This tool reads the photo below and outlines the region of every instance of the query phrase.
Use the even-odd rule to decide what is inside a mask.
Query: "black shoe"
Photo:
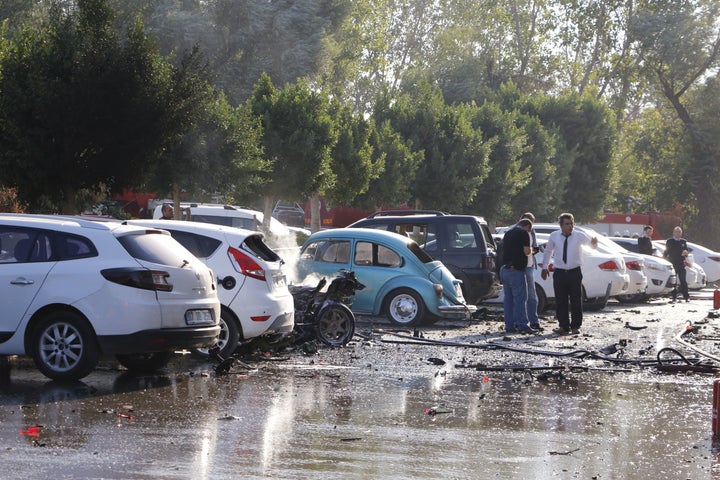
[[[519,333],[528,334],[536,334],[537,332],[537,331],[531,328],[527,327],[528,328],[523,328],[518,330]]]
[[[532,324],[531,323],[530,328],[537,331],[542,331],[544,330],[542,326],[539,324]]]
[[[507,329],[506,328],[505,333],[510,334],[517,333],[519,332],[515,329]]]

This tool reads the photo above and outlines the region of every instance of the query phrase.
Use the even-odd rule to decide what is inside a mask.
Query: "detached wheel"
[[[99,357],[99,350],[93,330],[85,318],[73,312],[55,312],[49,314],[37,326],[32,337],[32,352],[34,363],[41,373],[54,380],[78,380],[86,376],[96,367]]]
[[[237,348],[242,335],[242,331],[238,318],[228,309],[222,306],[219,324],[221,330],[218,339],[217,344],[220,348],[219,355],[224,358],[231,356]],[[198,358],[209,359],[209,348],[198,348],[191,350],[192,355]]]
[[[142,373],[150,373],[166,366],[174,355],[174,352],[170,351],[168,352],[157,352],[137,354],[120,354],[116,355],[116,359],[125,367],[129,370]]]
[[[355,323],[354,316],[348,308],[340,305],[330,305],[321,311],[316,321],[316,334],[318,339],[327,346],[337,347],[345,345],[352,339],[355,329]]]
[[[426,308],[422,299],[416,292],[410,289],[403,288],[392,291],[386,298],[385,303],[385,311],[388,317],[393,323],[403,326],[413,326],[419,324],[423,318]]]

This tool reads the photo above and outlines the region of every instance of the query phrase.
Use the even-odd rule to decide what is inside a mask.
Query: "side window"
[[[436,240],[436,227],[434,223],[398,223],[395,228],[396,233],[403,235],[413,240],[424,249],[427,251],[433,251],[438,250],[439,246]]]
[[[382,245],[369,242],[357,242],[354,263],[359,266],[370,265],[384,267],[396,267],[401,265],[401,257],[394,251]]]
[[[74,235],[58,235],[56,244],[59,252],[59,260],[63,260],[92,257],[98,255],[98,252],[92,242],[86,238]]]
[[[350,257],[350,241],[319,241],[308,244],[301,254],[301,259],[313,261],[332,263],[341,263],[345,264],[349,263]]]
[[[447,224],[448,240],[448,249],[465,249],[478,248],[478,246],[472,224],[464,222],[450,222]]]
[[[221,245],[221,241],[202,235],[181,231],[173,230],[169,230],[173,238],[195,256],[201,258],[205,258],[211,256],[217,249]]]
[[[232,219],[224,216],[206,215],[197,214],[191,213],[191,221],[204,223],[208,223],[227,226],[232,226]]]
[[[37,230],[8,227],[0,227],[0,263],[23,263],[49,261],[53,256],[53,249],[50,236],[47,232]]]
[[[331,263],[342,263],[344,264],[349,263],[350,257],[350,241],[327,241],[320,253],[320,258],[315,260]]]

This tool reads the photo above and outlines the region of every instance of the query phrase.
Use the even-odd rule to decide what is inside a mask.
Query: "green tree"
[[[719,161],[712,124],[703,122],[709,117],[694,112],[686,97],[695,88],[700,88],[703,77],[712,72],[720,65],[720,28],[717,21],[720,10],[719,2],[698,0],[664,0],[642,2],[630,32],[637,43],[642,65],[649,72],[659,91],[672,108],[683,125],[691,154],[685,173],[696,196],[698,217],[702,219],[713,218],[720,206],[720,189],[718,185],[718,173]],[[720,236],[720,225],[710,222],[697,231],[699,243],[714,243]]]
[[[337,126],[338,138],[332,150],[330,167],[336,180],[323,192],[327,200],[334,204],[351,205],[358,195],[366,193],[372,180],[378,178],[384,169],[384,156],[375,152],[371,139],[375,132],[373,123],[353,113],[350,105],[342,105],[337,102],[333,102],[333,114]]]
[[[76,196],[81,189],[97,189],[103,184],[114,190],[137,184],[168,141],[185,128],[182,108],[175,104],[182,99],[172,89],[182,84],[172,67],[159,56],[139,23],[129,29],[126,40],[120,40],[112,27],[112,14],[103,0],[78,0],[76,9],[66,9],[63,2],[52,3],[51,13],[39,28],[26,26],[8,42],[2,59],[0,85],[0,174],[4,183],[18,188],[18,197],[33,209],[44,204],[58,205],[57,209],[65,213],[77,213]]]
[[[571,211],[579,222],[592,222],[601,211],[606,201],[611,178],[611,164],[616,137],[614,116],[605,103],[588,92],[582,95],[571,93],[565,94],[557,98],[546,96],[536,97],[530,105],[528,113],[539,118],[545,127],[556,136],[555,177],[555,187],[559,193],[558,210]]]
[[[378,109],[375,113],[376,121],[381,123],[387,120],[404,139],[408,146],[414,150],[423,152],[423,158],[410,185],[410,190],[417,207],[461,212],[476,195],[480,184],[487,176],[490,147],[483,142],[482,132],[472,126],[474,107],[464,105],[450,106],[446,105],[440,91],[426,82],[421,82],[414,96],[404,94],[385,110]]]
[[[267,182],[265,189],[264,210],[265,223],[269,221],[274,199],[294,199],[319,195],[334,184],[335,176],[331,169],[331,153],[337,141],[336,125],[331,113],[330,101],[324,94],[311,90],[307,84],[301,81],[286,85],[281,91],[275,88],[269,76],[263,74],[255,87],[253,96],[249,101],[253,113],[262,119],[262,143],[266,159],[272,164],[272,170],[267,172],[265,178]],[[314,224],[310,226],[315,230],[319,230],[319,211],[314,211],[312,217]],[[314,208],[319,202],[313,201]]]

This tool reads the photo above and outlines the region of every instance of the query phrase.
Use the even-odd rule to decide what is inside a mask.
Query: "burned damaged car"
[[[298,264],[298,277],[301,282],[320,276],[332,277],[342,270],[354,271],[358,280],[366,287],[356,293],[352,302],[353,314],[386,315],[395,324],[408,326],[440,319],[467,319],[478,307],[466,303],[461,289],[462,282],[454,277],[440,261],[434,260],[414,241],[405,236],[383,230],[344,228],[320,231],[311,235],[302,247]]]

